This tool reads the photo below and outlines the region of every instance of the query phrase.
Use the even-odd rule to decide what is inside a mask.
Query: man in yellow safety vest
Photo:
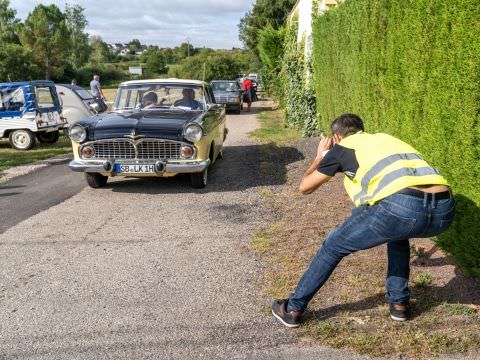
[[[390,305],[390,315],[393,320],[403,321],[408,319],[410,293],[408,288],[410,253],[409,238],[433,237],[446,230],[454,220],[454,200],[447,182],[436,169],[430,166],[414,148],[398,139],[389,135],[381,133],[373,134],[365,133],[362,119],[355,114],[343,114],[332,123],[332,137],[325,137],[320,142],[315,160],[303,176],[300,186],[300,191],[308,195],[327,182],[338,172],[345,173],[344,185],[349,196],[356,206],[351,215],[342,225],[330,233],[317,253],[301,279],[294,293],[287,299],[273,301],[271,313],[287,327],[298,327],[309,302],[327,280],[342,258],[358,251],[367,249],[386,243],[388,252],[388,270],[386,282],[386,298]]]

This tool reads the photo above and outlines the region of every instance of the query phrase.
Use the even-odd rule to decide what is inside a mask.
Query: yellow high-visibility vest
[[[345,175],[344,185],[348,194],[356,206],[367,205],[372,205],[385,198],[401,190],[412,186],[442,184],[448,185],[446,179],[440,175],[438,171],[430,166],[413,147],[394,137],[383,133],[371,134],[360,132],[342,139],[340,146],[354,150],[359,166],[355,176],[352,180]]]

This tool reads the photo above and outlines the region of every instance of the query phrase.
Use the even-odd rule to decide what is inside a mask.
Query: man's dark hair
[[[332,124],[331,127],[333,134],[337,134],[343,136],[341,137],[346,137],[354,134],[360,131],[364,131],[364,127],[363,120],[357,115],[348,113],[340,116],[335,119]]]
[[[154,103],[156,103],[158,100],[158,98],[155,92],[149,92],[143,96],[143,100],[144,102],[147,101]]]

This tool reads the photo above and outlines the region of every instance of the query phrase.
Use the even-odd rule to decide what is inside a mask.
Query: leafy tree
[[[11,43],[20,43],[18,36],[18,30],[20,22],[16,17],[16,12],[14,9],[10,8],[10,4],[9,0],[0,0],[0,44]]]
[[[22,47],[21,45],[11,43],[9,44],[2,44],[0,47],[0,82],[9,82],[35,79],[38,75],[39,71],[38,67],[31,62],[32,54],[30,50]]]
[[[259,33],[263,28],[269,24],[275,29],[282,27],[285,23],[285,21],[296,2],[296,0],[257,0],[252,8],[241,20],[239,26],[239,37],[246,47],[258,55],[258,51],[257,47],[258,43]]]
[[[182,43],[182,44],[174,49],[175,54],[177,62],[178,61],[180,61],[188,57],[194,56],[197,52],[197,50],[191,44],[187,43]]]
[[[250,56],[246,55],[248,52],[217,50],[205,50],[200,52],[196,55],[185,59],[175,66],[170,66],[169,75],[173,77],[186,78],[210,81],[214,79],[235,79],[238,74],[246,70]]]
[[[90,56],[89,60],[90,64],[96,65],[100,65],[112,59],[112,54],[110,49],[106,43],[104,42],[100,36],[90,36]]]
[[[83,12],[85,9],[79,5],[72,5],[67,4],[65,8],[66,25],[70,35],[70,42],[71,46],[69,59],[74,68],[77,69],[89,61],[90,50],[88,39],[89,35],[84,31],[88,23]]]
[[[52,4],[48,6],[42,5],[37,5],[27,18],[21,31],[20,38],[23,45],[32,51],[33,60],[43,72],[45,79],[49,79],[53,76],[61,76],[63,73],[63,68],[69,56],[69,49],[71,45],[69,33],[67,28],[65,16],[57,6]]]
[[[136,52],[137,51],[143,48],[142,44],[141,44],[140,40],[136,39],[132,39],[127,45],[128,48],[131,54],[135,54]]]
[[[146,75],[150,75],[152,76],[165,73],[168,71],[166,57],[164,53],[156,47],[151,47],[143,53],[141,59],[145,64]]]
[[[262,63],[262,70],[264,85],[269,93],[277,96],[281,96],[281,87],[279,74],[282,68],[282,60],[284,52],[284,43],[286,31],[284,27],[279,28],[278,30],[274,29],[272,25],[269,24],[259,31],[258,48],[259,56]]]

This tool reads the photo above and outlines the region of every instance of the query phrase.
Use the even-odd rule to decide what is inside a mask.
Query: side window
[[[216,104],[215,98],[213,93],[211,87],[207,87],[207,92],[209,95],[210,99],[209,103],[212,104]]]
[[[37,104],[39,108],[50,108],[55,106],[55,103],[53,95],[50,87],[36,87],[35,90],[36,92]]]
[[[23,111],[25,104],[25,99],[22,87],[12,91],[11,90],[3,91],[1,93],[1,98],[0,111]]]

